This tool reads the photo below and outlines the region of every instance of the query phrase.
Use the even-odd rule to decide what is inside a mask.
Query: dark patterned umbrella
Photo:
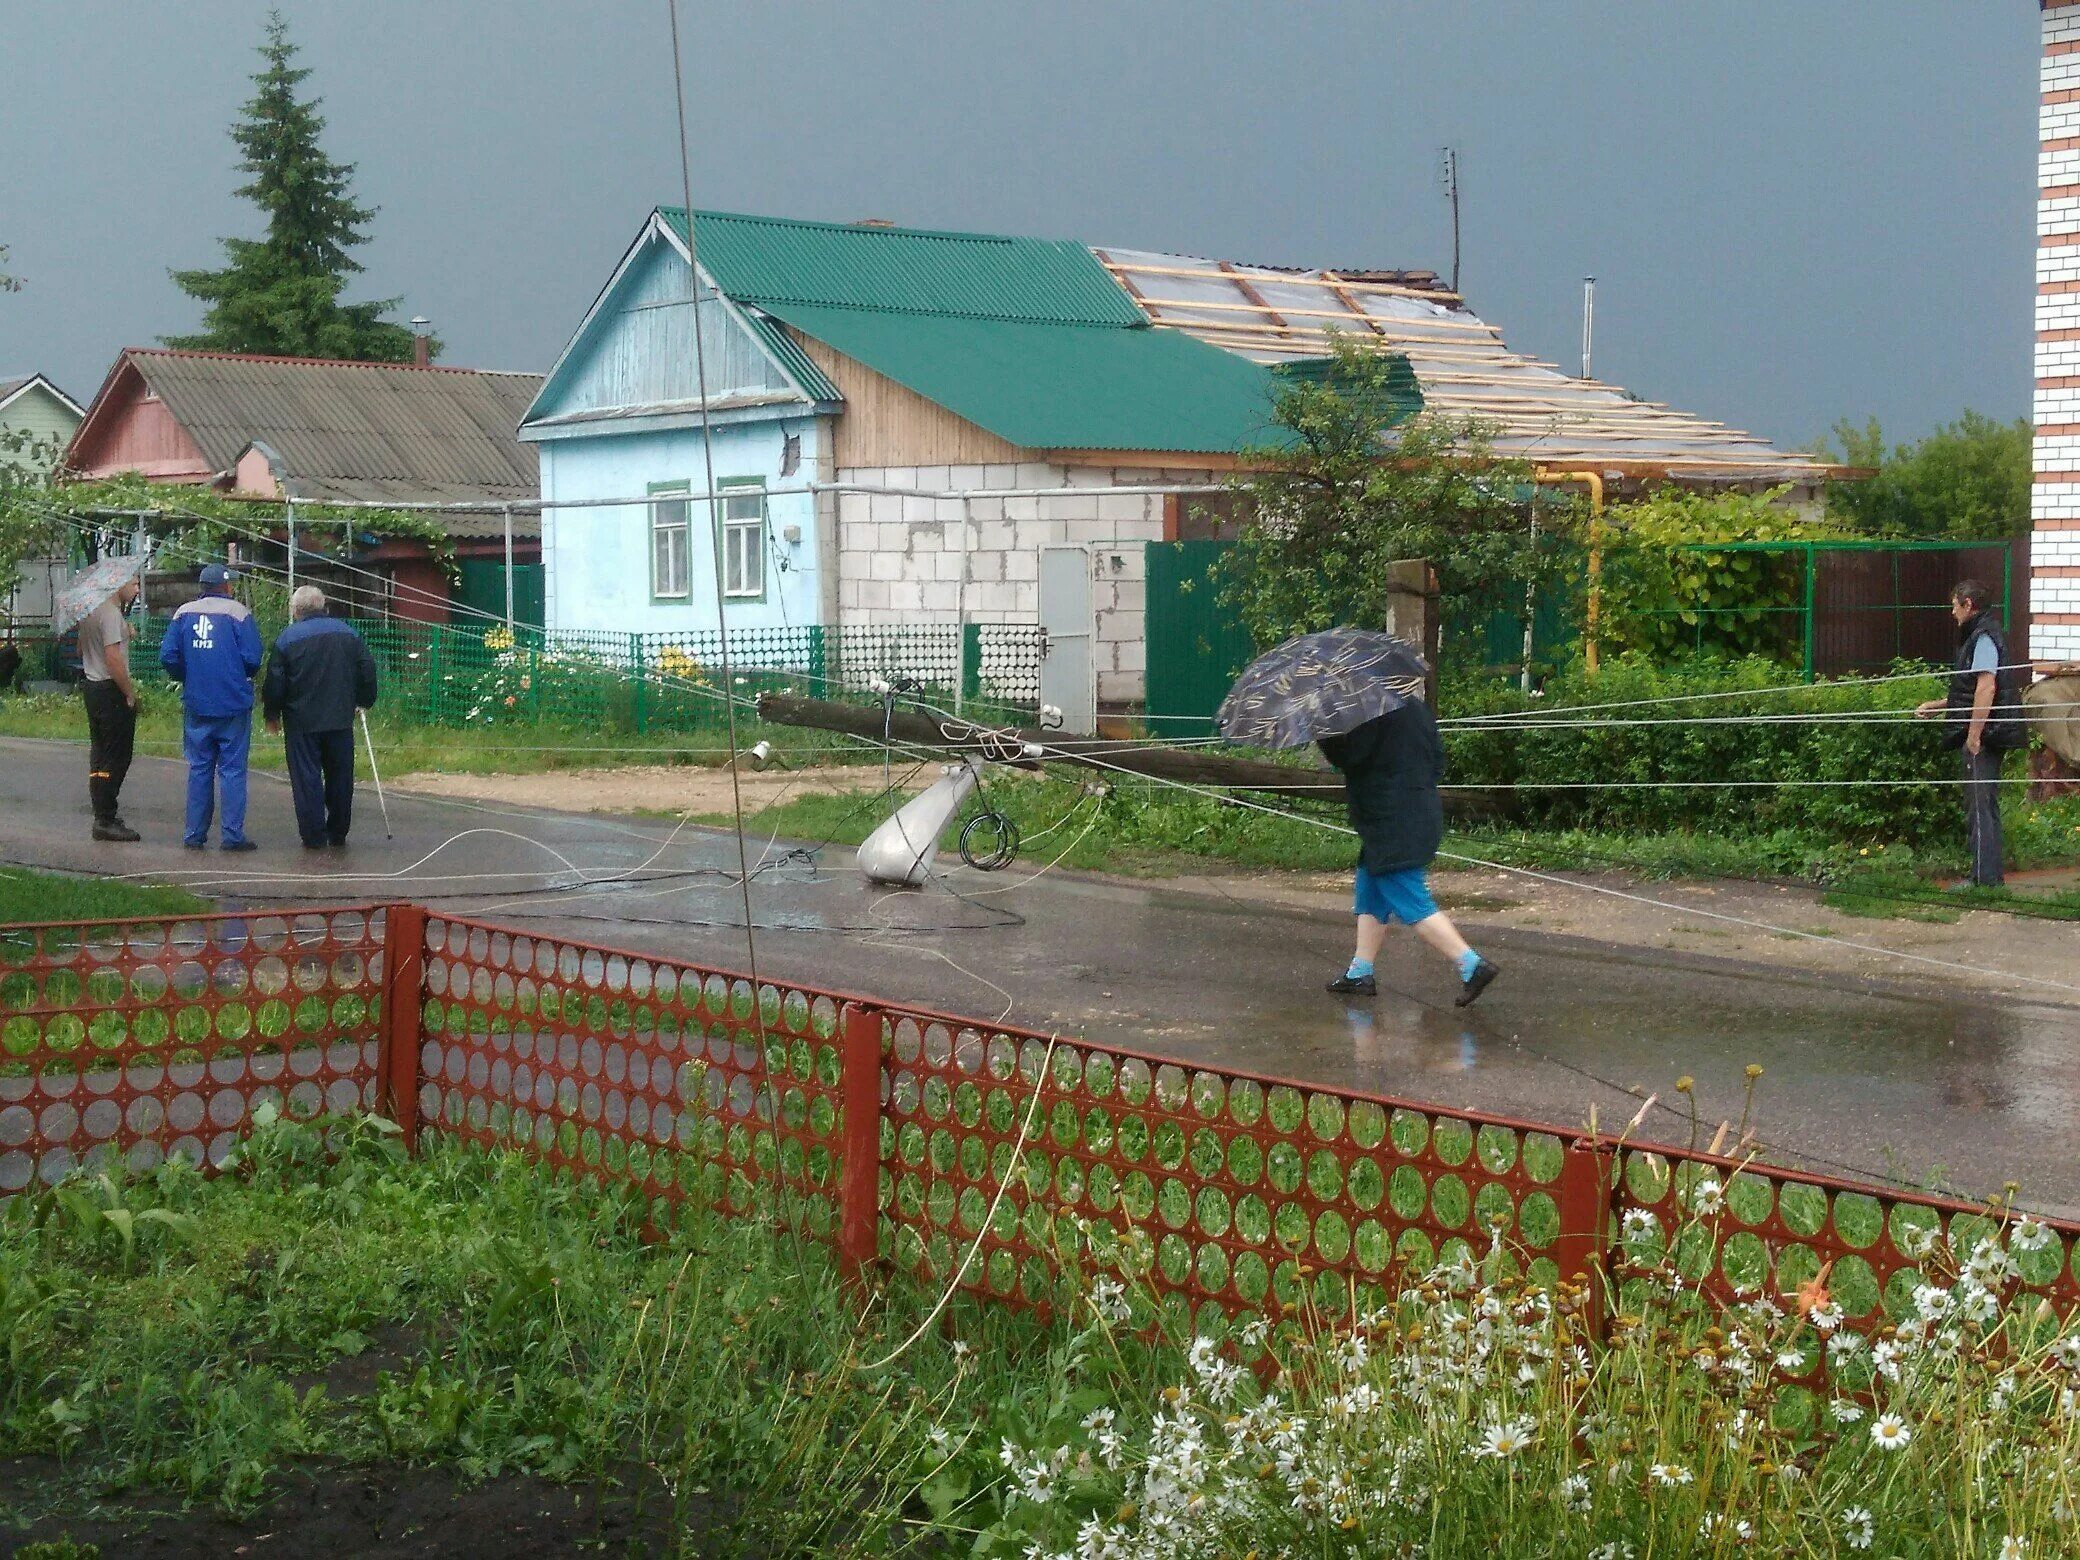
[[[1399,708],[1405,699],[1423,697],[1428,668],[1417,646],[1381,632],[1338,628],[1292,638],[1253,662],[1237,680],[1216,715],[1216,728],[1228,741],[1275,749],[1298,747],[1325,737],[1346,734],[1364,723]]]

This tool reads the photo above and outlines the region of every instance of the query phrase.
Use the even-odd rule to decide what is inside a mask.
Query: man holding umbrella
[[[128,651],[133,632],[127,612],[140,593],[139,579],[145,560],[141,554],[105,557],[84,570],[60,592],[54,611],[54,629],[60,634],[75,624],[83,681],[81,687],[89,725],[89,795],[93,813],[93,838],[105,842],[136,842],[141,838],[117,812],[120,792],[133,758],[137,694],[129,672]]]
[[[1400,921],[1451,962],[1461,986],[1455,1004],[1464,1007],[1479,997],[1499,971],[1473,950],[1431,898],[1425,873],[1442,840],[1441,749],[1435,717],[1421,699],[1428,667],[1414,646],[1381,633],[1339,628],[1290,640],[1251,665],[1238,680],[1216,718],[1227,739],[1282,749],[1313,741],[1344,777],[1348,815],[1361,844],[1353,897],[1357,942],[1347,970],[1326,986],[1331,993],[1368,996],[1378,993],[1374,968],[1389,922]]]

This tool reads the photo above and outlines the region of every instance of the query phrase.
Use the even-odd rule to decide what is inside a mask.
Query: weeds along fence
[[[716,733],[726,725],[725,691],[743,700],[781,689],[822,698],[870,698],[873,680],[912,683],[923,698],[987,719],[1019,717],[1037,706],[1042,630],[1031,625],[934,623],[734,630],[727,636],[733,677],[722,674],[722,636],[714,630],[681,633],[543,632],[494,624],[461,626],[388,619],[355,622],[378,662],[382,691],[379,708],[391,719],[442,727],[546,727],[603,734]],[[142,626],[132,652],[134,668],[147,683],[159,680],[157,653],[166,620],[153,618]],[[34,675],[44,675],[49,649],[34,646],[26,656]]]
[[[1794,1292],[1821,1277],[1850,1328],[1870,1333],[1909,1313],[1920,1264],[1938,1245],[1966,1257],[2001,1224],[1996,1210],[1684,1150],[1092,1045],[911,1007],[634,953],[394,905],[0,928],[0,1192],[13,1193],[100,1165],[146,1171],[173,1155],[220,1164],[263,1102],[302,1113],[377,1108],[400,1122],[408,1145],[431,1131],[540,1158],[561,1171],[627,1186],[662,1227],[689,1196],[748,1217],[783,1210],[858,1268],[885,1263],[1007,1304],[1059,1308],[1093,1262],[1140,1274],[1180,1326],[1261,1315],[1310,1300],[1331,1316],[1376,1304],[1401,1278],[1496,1240],[1537,1281],[1606,1273],[1601,1302],[1627,1310],[1631,1267],[1670,1256],[1702,1297]],[[2001,1286],[2008,1306],[2065,1315],[2080,1302],[2080,1226],[2046,1225],[2011,1243],[2018,1270]]]

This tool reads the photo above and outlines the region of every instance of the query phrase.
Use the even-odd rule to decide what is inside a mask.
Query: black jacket
[[[1944,739],[1948,747],[1962,749],[1967,736],[1979,675],[1970,670],[1974,651],[1981,638],[1992,641],[1996,666],[1996,694],[1983,731],[1984,746],[2001,751],[2026,745],[2028,728],[2020,697],[2026,684],[2026,669],[2008,666],[2008,656],[1997,613],[1988,608],[1967,621],[1961,629],[1959,651],[1947,689]]]
[[[343,619],[313,616],[291,624],[278,636],[269,659],[262,691],[265,716],[270,720],[282,719],[289,730],[299,733],[321,733],[352,728],[356,709],[374,706],[378,694],[376,662],[360,637]]]
[[[1377,718],[1340,737],[1325,738],[1318,744],[1326,759],[1344,774],[1349,818],[1360,839],[1360,864],[1375,876],[1427,866],[1439,849],[1443,833],[1440,791],[1442,760],[1437,724],[1428,706],[1412,699],[1393,712]]]

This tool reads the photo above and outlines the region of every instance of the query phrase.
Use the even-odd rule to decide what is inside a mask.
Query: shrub
[[[1698,658],[1662,667],[1625,656],[1592,678],[1576,669],[1549,680],[1542,699],[1493,683],[1447,689],[1445,719],[1512,714],[1517,722],[1447,726],[1448,784],[1513,786],[1517,817],[1526,825],[1638,831],[1701,829],[1744,834],[1789,830],[1855,842],[1878,841],[1915,846],[1954,842],[1959,829],[1952,786],[1842,784],[1873,780],[1944,781],[1956,778],[1957,764],[1936,726],[1911,720],[1912,706],[1940,691],[1937,680],[1800,684],[1769,659]]]

